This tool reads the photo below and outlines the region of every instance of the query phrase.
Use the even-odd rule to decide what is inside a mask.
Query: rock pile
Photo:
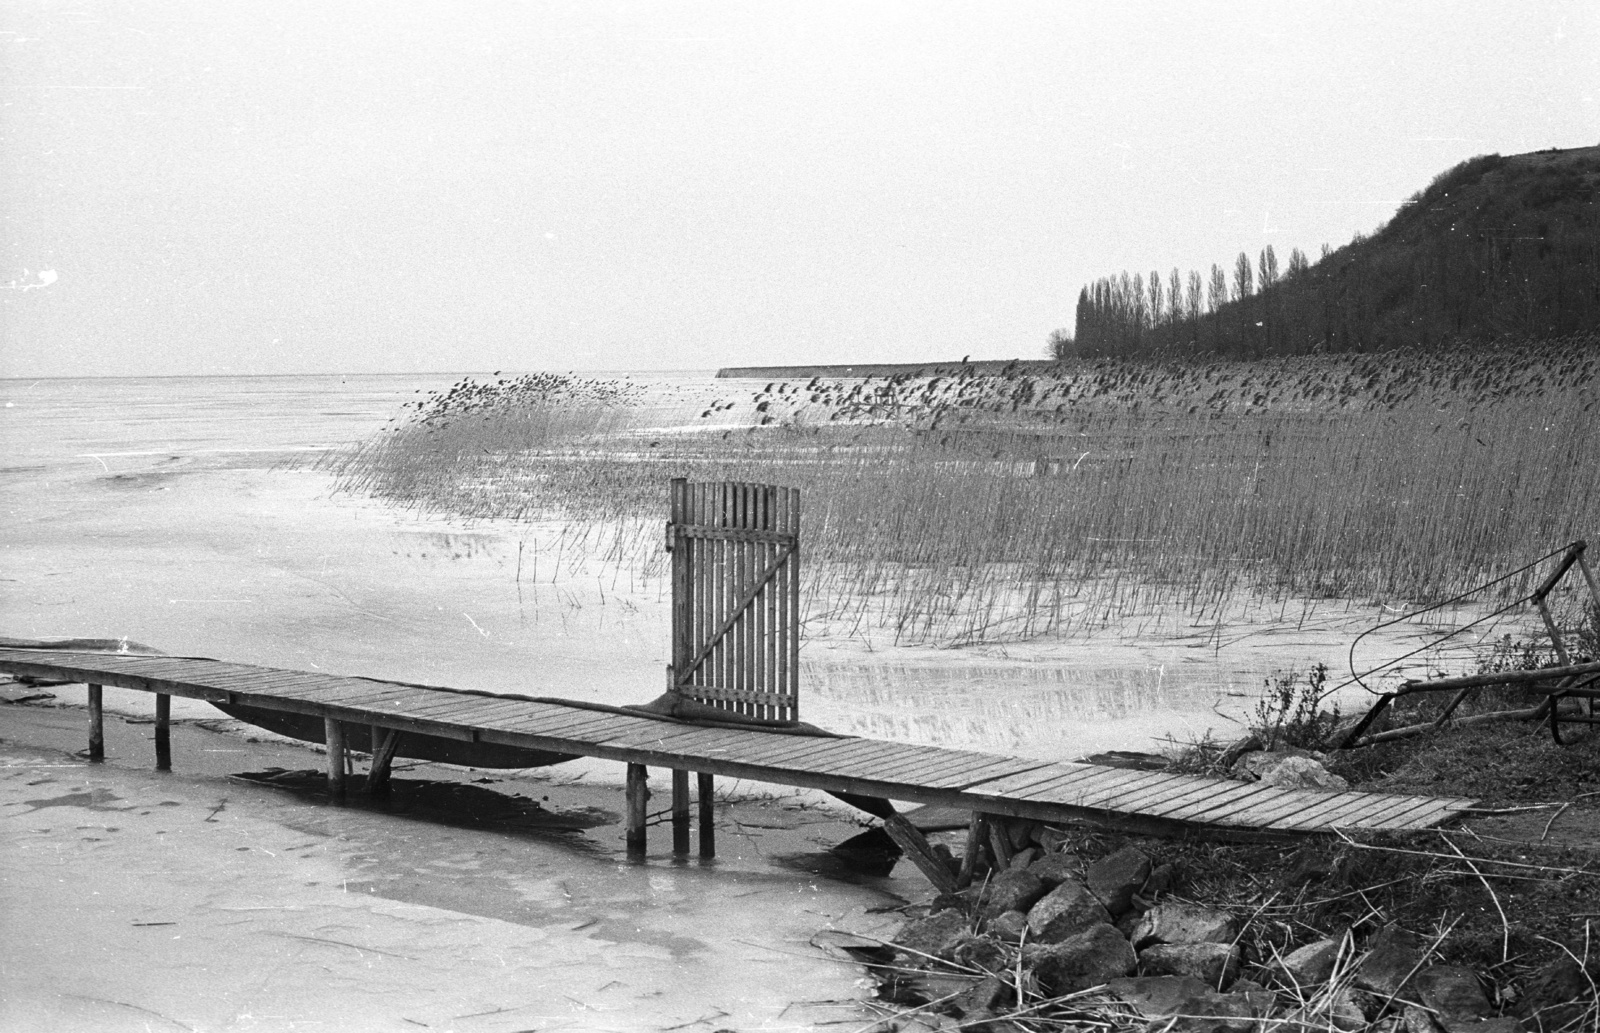
[[[1242,920],[1223,910],[1168,897],[1173,871],[1130,845],[1089,863],[1068,851],[1016,851],[1010,866],[965,889],[934,900],[926,916],[909,921],[892,940],[893,968],[945,974],[937,1002],[882,1026],[905,1031],[940,1029],[1022,1031],[1051,1012],[1117,1028],[1161,1030],[1165,1033],[1248,1033],[1286,1026],[1288,1033],[1372,1029],[1387,1033],[1513,1033],[1524,1028],[1515,1018],[1497,1018],[1475,974],[1461,967],[1428,963],[1429,942],[1393,925],[1357,944],[1351,936],[1321,939],[1279,956],[1245,957]]]

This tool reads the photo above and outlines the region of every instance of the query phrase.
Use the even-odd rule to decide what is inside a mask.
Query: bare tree
[[[1192,320],[1197,320],[1201,314],[1204,288],[1200,272],[1192,269],[1188,275],[1188,282],[1186,304],[1187,315]]]
[[[1291,251],[1286,274],[1286,278],[1296,277],[1306,272],[1309,266],[1305,253],[1296,246]]]
[[[1153,328],[1165,322],[1165,301],[1161,276],[1158,270],[1152,270],[1147,286],[1147,291],[1149,306],[1149,325]]]
[[[1185,312],[1183,301],[1183,283],[1181,274],[1178,268],[1174,267],[1169,273],[1167,288],[1168,321],[1174,323],[1180,322],[1184,318]]]

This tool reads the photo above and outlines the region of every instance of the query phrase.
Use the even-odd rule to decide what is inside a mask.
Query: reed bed
[[[1503,573],[1600,525],[1593,471],[1600,448],[1600,341],[1589,337],[1505,353],[1413,354],[1154,366],[1108,361],[1022,373],[776,383],[714,399],[646,405],[640,392],[606,382],[554,377],[462,386],[424,401],[394,428],[329,460],[343,487],[427,511],[472,518],[559,519],[582,553],[650,577],[660,571],[660,528],[668,477],[768,481],[799,486],[805,499],[806,605],[811,634],[890,635],[897,641],[946,643],[1026,638],[1104,628],[1162,611],[1202,627],[1261,616],[1296,599],[1432,603]],[[1529,575],[1498,587],[1506,598],[1526,590]]]

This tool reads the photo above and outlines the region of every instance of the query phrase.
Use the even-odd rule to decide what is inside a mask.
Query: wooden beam
[[[89,738],[88,759],[92,762],[104,761],[103,700],[103,692],[101,684],[88,684]]]
[[[920,831],[903,814],[895,813],[884,820],[884,829],[906,855],[933,884],[940,894],[953,894],[957,888],[957,877],[933,851]]]
[[[170,694],[157,693],[155,703],[155,718],[154,735],[157,771],[171,771],[170,714]]]
[[[646,854],[646,822],[649,793],[647,785],[648,771],[643,764],[628,763],[626,771],[626,829],[625,834],[627,850],[630,857],[641,858]]]
[[[334,718],[324,717],[325,740],[327,755],[327,780],[330,796],[336,801],[343,801],[346,787],[345,771],[346,763],[346,751],[343,724]]]
[[[679,856],[687,856],[690,850],[690,822],[689,771],[675,768],[672,772],[672,806],[673,854]]]
[[[402,732],[377,725],[372,725],[370,729],[371,741],[371,762],[366,787],[366,794],[370,797],[379,797],[387,794],[390,790],[392,762],[396,754]]]
[[[697,793],[699,836],[699,856],[703,859],[712,859],[715,855],[715,819],[714,796],[714,775],[704,772],[697,772]]]
[[[987,817],[982,811],[973,810],[971,814],[961,866],[956,882],[958,888],[964,888],[971,884],[980,855],[984,847],[987,835]]]

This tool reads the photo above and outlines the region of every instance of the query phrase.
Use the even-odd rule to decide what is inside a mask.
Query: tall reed
[[[902,641],[967,641],[1021,638],[1108,626],[1165,608],[1205,625],[1291,597],[1435,602],[1600,526],[1593,472],[1600,449],[1600,351],[1587,339],[1507,355],[1390,355],[1157,367],[1103,362],[1031,374],[775,384],[680,416],[688,432],[643,431],[636,399],[589,383],[471,394],[471,405],[437,399],[417,415],[333,460],[343,485],[405,505],[471,517],[559,518],[606,562],[656,570],[665,482],[670,477],[776,481],[803,489],[809,618],[816,632],[886,634]]]

